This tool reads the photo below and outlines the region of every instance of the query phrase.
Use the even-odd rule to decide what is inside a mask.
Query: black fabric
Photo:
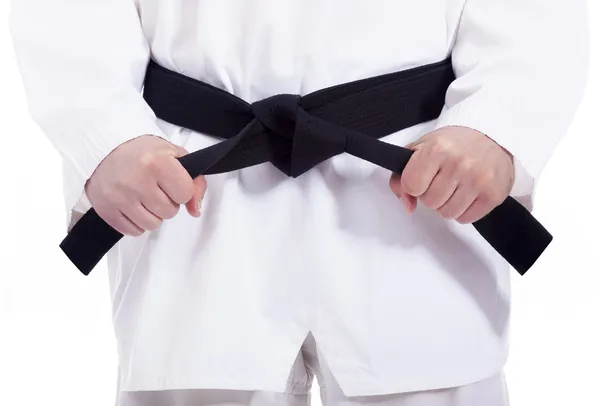
[[[226,140],[180,158],[180,162],[192,177],[233,171],[268,161],[288,176],[298,177],[321,162],[341,153],[347,153],[401,174],[413,151],[380,141],[381,137],[438,117],[444,104],[445,94],[454,77],[451,61],[447,60],[408,70],[338,85],[303,96],[286,94],[278,95],[250,104],[220,89],[168,70],[151,61],[146,74],[144,97],[159,118],[176,125]],[[479,232],[519,273],[524,274],[533,264],[552,240],[551,236],[523,206],[510,197],[504,203],[473,225]],[[82,273],[87,275],[122,236],[105,223],[92,209],[79,220],[61,244],[61,248]]]

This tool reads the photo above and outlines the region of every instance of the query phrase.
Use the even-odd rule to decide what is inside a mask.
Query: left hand
[[[415,151],[402,174],[393,174],[390,181],[390,188],[404,203],[410,214],[416,210],[418,200],[427,207],[437,211],[443,218],[456,220],[463,224],[473,223],[486,215],[507,198],[513,186],[515,177],[513,158],[511,154],[484,134],[466,127],[445,127],[428,134],[406,147]]]

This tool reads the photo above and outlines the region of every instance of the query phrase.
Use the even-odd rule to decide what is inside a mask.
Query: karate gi
[[[199,220],[182,211],[156,231],[123,239],[107,255],[116,336],[118,340],[120,387],[121,392],[200,389],[284,392],[297,354],[308,335],[314,337],[322,357],[345,396],[385,395],[465,386],[499,375],[506,360],[510,299],[509,266],[472,227],[445,220],[421,207],[410,217],[388,187],[390,172],[345,154],[334,157],[293,180],[268,164],[208,177],[208,189]],[[512,194],[531,209],[535,182],[560,138],[565,134],[583,92],[587,66],[587,25],[584,1],[504,0],[386,0],[362,1],[104,0],[100,2],[23,0],[12,2],[12,33],[33,116],[63,156],[68,230],[89,207],[83,186],[102,159],[121,143],[147,133],[162,137],[192,152],[220,141],[157,119],[140,94],[149,56],[165,67],[223,89],[251,103],[279,93],[306,94],[332,85],[440,61],[451,54],[457,78],[448,91],[441,117],[383,138],[387,142],[401,146],[443,126],[466,126],[482,132],[515,155],[517,178]]]

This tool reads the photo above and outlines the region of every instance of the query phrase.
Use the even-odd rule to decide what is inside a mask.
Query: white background
[[[64,237],[65,225],[59,156],[29,118],[19,77],[12,53],[7,26],[8,1],[2,0],[0,4],[0,204],[0,406],[57,405],[109,406],[114,404],[117,363],[106,274],[100,267],[87,278],[80,275],[59,250],[58,243]],[[506,370],[512,406],[563,405],[600,405],[600,201],[600,133],[598,125],[600,90],[600,2],[593,0],[590,4],[592,35],[592,53],[591,74],[586,94],[573,126],[548,165],[539,184],[534,215],[556,236],[553,244],[526,277],[515,277],[513,283],[512,354]]]

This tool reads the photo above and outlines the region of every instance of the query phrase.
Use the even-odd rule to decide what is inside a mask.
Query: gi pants
[[[317,377],[323,406],[510,406],[503,373],[502,371],[484,380],[464,386],[427,391],[373,396],[346,397],[337,383],[331,371],[327,366],[313,338],[310,334],[302,348],[291,371],[286,391],[282,393],[258,391],[222,390],[175,390],[130,392],[118,390],[116,406],[307,406],[311,405],[311,388],[314,376]]]

